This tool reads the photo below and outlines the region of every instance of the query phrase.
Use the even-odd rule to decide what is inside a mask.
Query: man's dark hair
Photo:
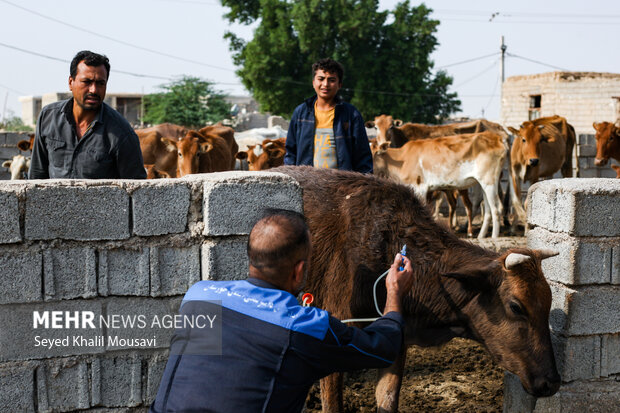
[[[247,252],[250,265],[256,268],[266,277],[277,284],[282,278],[286,276],[285,272],[293,266],[300,260],[306,258],[309,252],[310,244],[309,230],[303,215],[293,211],[281,209],[267,209],[251,230],[247,245]]]
[[[107,79],[109,79],[110,69],[109,59],[105,55],[101,55],[87,50],[84,50],[77,53],[71,62],[70,67],[70,74],[71,78],[75,79],[77,72],[77,66],[82,60],[87,66],[96,67],[104,65],[107,73]]]
[[[313,80],[315,75],[318,70],[322,70],[329,73],[333,73],[337,74],[339,80],[339,84],[343,82],[344,73],[344,69],[342,65],[338,62],[330,58],[324,58],[319,60],[312,65],[312,72]]]

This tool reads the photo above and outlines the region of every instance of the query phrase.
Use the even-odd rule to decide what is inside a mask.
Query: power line
[[[194,60],[188,59],[152,49],[140,46],[127,42],[80,27],[42,14],[30,9],[21,6],[7,0],[0,0],[0,1],[40,17],[77,30],[121,44],[134,48],[170,58],[203,66],[225,71],[234,72],[234,70],[217,66]]]
[[[571,70],[560,67],[542,62],[517,55],[510,53],[506,53],[507,56],[516,58],[520,59],[539,64],[545,66],[563,71],[565,71],[569,72]]]
[[[0,46],[1,46],[36,56],[64,63],[69,63],[72,61],[68,60],[59,58],[20,48],[15,46],[10,45],[0,42]],[[119,70],[115,70],[115,72],[142,78],[149,78],[163,80],[172,80],[171,78],[167,77],[148,75]]]
[[[494,53],[483,56],[478,57],[462,61],[449,64],[440,66],[436,68],[438,70],[453,66],[454,66],[471,62],[494,56],[500,53],[496,52]]]
[[[459,84],[454,86],[454,88],[458,88],[462,86],[479,77],[490,70],[491,69],[498,63],[499,59],[497,59],[488,67],[483,70],[477,74],[464,81]]]
[[[9,91],[19,95],[26,95],[26,93],[22,92],[5,85],[0,83],[0,87],[1,87]]]
[[[530,24],[561,25],[618,25],[618,22],[593,22],[571,21],[514,21],[502,20],[498,18],[495,18],[492,23],[513,24]],[[455,21],[462,22],[485,23],[489,23],[489,18],[473,19],[442,18],[441,17],[441,21]]]
[[[620,15],[600,14],[565,13],[551,13],[537,12],[533,13],[521,12],[499,12],[496,10],[492,11],[472,10],[456,10],[434,9],[433,13],[447,14],[466,15],[488,17],[493,13],[497,13],[502,16],[509,17],[533,17],[535,18],[540,17],[563,18],[594,18],[613,19],[620,18]]]

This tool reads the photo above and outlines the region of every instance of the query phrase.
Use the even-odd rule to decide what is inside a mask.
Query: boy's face
[[[315,72],[313,80],[313,87],[318,97],[328,102],[332,101],[337,94],[342,85],[342,84],[337,74],[324,71],[320,69]]]

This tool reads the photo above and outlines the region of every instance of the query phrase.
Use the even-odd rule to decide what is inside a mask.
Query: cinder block
[[[123,355],[109,358],[100,358],[98,368],[92,370],[93,378],[93,382],[100,384],[99,391],[99,396],[97,405],[108,407],[134,407],[140,405],[142,400],[141,387],[141,360],[137,357]],[[97,372],[100,376],[97,378],[94,377]]]
[[[248,276],[248,261],[246,249],[247,241],[247,237],[237,237],[233,238],[210,240],[205,241],[202,246],[202,280],[231,280],[246,279]]]
[[[606,413],[617,412],[620,405],[620,382],[613,380],[601,380],[597,381],[579,381],[563,385],[555,395],[547,398],[538,398],[533,413]]]
[[[552,301],[550,317],[550,324],[554,332],[568,336],[577,335],[611,334],[620,332],[620,317],[609,316],[620,314],[620,286],[594,286],[572,289],[558,283],[550,282],[552,294]]]
[[[605,178],[616,178],[617,174],[615,170],[607,166],[605,167],[601,167],[598,169],[599,175],[600,177]]]
[[[66,301],[35,304],[9,305],[0,306],[0,324],[2,328],[0,334],[0,361],[38,359],[54,357],[97,353],[103,351],[104,347],[94,340],[104,334],[99,327],[99,318],[102,313],[101,302],[90,300],[70,300]],[[93,324],[95,328],[82,328],[82,312],[92,312],[94,316]],[[58,321],[63,328],[53,328],[53,311],[62,312],[62,318]],[[80,312],[77,319],[70,321],[67,329],[65,322],[65,312],[69,312],[70,317],[75,317],[75,312]],[[46,311],[48,319],[47,329],[43,322],[39,323],[34,327],[36,314],[42,322],[45,316]]]
[[[588,168],[590,167],[582,169],[579,171],[579,177],[582,178],[598,178],[600,174],[597,168]]]
[[[151,295],[156,296],[164,296],[184,294],[188,290],[191,285],[200,280],[200,249],[197,245],[185,248],[171,247],[152,247],[150,256],[151,270]]]
[[[582,157],[592,157],[596,156],[596,146],[594,145],[578,145],[577,148],[577,156],[581,158]]]
[[[173,297],[164,299],[142,298],[118,298],[110,299],[106,305],[107,326],[106,326],[106,351],[121,350],[134,350],[167,348],[174,332],[173,318],[178,312],[182,297]]]
[[[23,363],[20,365],[12,365],[0,366],[0,406],[15,412],[35,412],[34,399],[34,380],[35,376],[34,372],[36,367],[36,363]]]
[[[28,250],[11,248],[12,249],[3,249],[0,253],[0,289],[0,304],[32,302],[42,300],[42,258],[41,253],[32,250]]]
[[[504,376],[504,390],[503,413],[532,413],[534,408],[536,405],[536,398],[526,392],[523,387],[519,378],[515,374],[505,371]]]
[[[570,285],[599,284],[610,284],[614,278],[613,271],[619,271],[613,268],[612,254],[614,246],[620,249],[620,238],[575,238],[567,234],[551,232],[541,227],[537,227],[527,232],[527,244],[530,249],[549,249],[559,252],[559,255],[542,261],[542,270],[547,279]]]
[[[247,235],[265,208],[278,208],[294,210],[303,213],[302,198],[302,192],[298,183],[292,178],[284,174],[265,172],[225,172],[227,173],[209,174],[209,178],[204,184],[203,212],[205,225],[203,234],[208,236],[231,235]]]
[[[143,186],[138,189],[132,194],[133,216],[133,228],[134,234],[143,236],[169,234],[170,233],[180,233],[184,232],[187,225],[187,218],[190,201],[190,190],[185,184],[179,181],[158,183],[147,186]]]
[[[47,361],[39,366],[37,370],[37,388],[39,411],[70,411],[89,408],[89,387],[88,368],[86,362],[74,359],[53,359]]]
[[[85,298],[97,296],[96,264],[95,251],[91,248],[75,248],[55,249],[44,250],[43,255],[44,281],[45,300],[55,300],[76,298],[81,297]]]
[[[113,295],[148,295],[150,290],[149,279],[149,248],[145,247],[138,250],[121,249],[99,250],[99,277],[98,284],[99,292],[102,296]]]
[[[147,370],[147,375],[146,392],[143,403],[150,406],[154,402],[168,358],[168,351],[160,353],[157,353],[148,359]]]
[[[602,236],[613,237],[620,236],[620,207],[620,179],[592,179],[568,178],[540,182],[532,186],[528,192],[528,221],[531,226],[539,226],[554,232],[565,232],[575,236]]]
[[[564,337],[552,334],[553,347],[554,347],[558,371],[564,383],[579,380],[597,379],[601,377],[601,336],[596,335],[588,336]]]
[[[121,188],[109,186],[63,186],[56,182],[53,187],[49,184],[28,188],[26,194],[25,237],[32,240],[61,239],[86,240],[100,240],[125,239],[129,237],[129,195]]]
[[[620,373],[620,334],[614,334],[612,335],[603,335],[601,338],[602,342],[601,347],[601,375],[605,377]]]
[[[0,227],[0,244],[20,242],[22,239],[20,231],[20,219],[18,198],[16,193],[1,187],[0,192],[0,221],[2,224]]]
[[[620,284],[620,247],[616,246],[615,245],[612,249],[612,270],[611,283],[614,284]]]

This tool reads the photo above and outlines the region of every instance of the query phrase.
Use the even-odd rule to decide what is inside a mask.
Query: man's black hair
[[[338,77],[339,81],[342,85],[344,74],[344,69],[342,65],[338,62],[330,58],[324,58],[319,60],[312,65],[312,72],[313,80],[315,75],[318,70],[322,70],[329,73],[335,73]]]
[[[251,231],[247,246],[247,252],[250,265],[258,269],[265,275],[275,280],[281,271],[290,266],[294,265],[299,259],[306,257],[310,247],[309,230],[303,215],[295,211],[280,209],[266,209]],[[255,227],[261,232],[267,225],[275,225],[281,230],[282,236],[278,241],[278,245],[272,245],[266,246],[264,240],[256,240],[253,234]],[[262,248],[255,245],[263,243]]]
[[[109,59],[105,55],[101,55],[87,50],[84,50],[77,53],[71,62],[70,67],[70,74],[71,78],[75,79],[77,72],[77,66],[82,60],[87,66],[96,67],[104,65],[107,73],[107,79],[109,79],[110,69]]]

